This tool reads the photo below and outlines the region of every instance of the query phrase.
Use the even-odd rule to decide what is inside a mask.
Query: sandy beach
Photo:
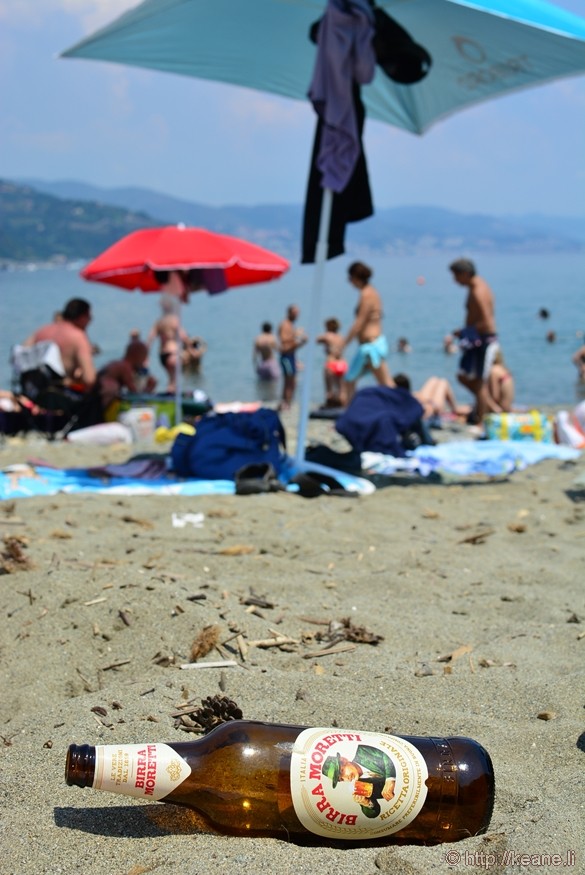
[[[1,603],[2,698],[0,704],[3,823],[0,835],[0,872],[10,875],[108,875],[246,873],[349,875],[498,872],[558,872],[585,872],[583,770],[585,751],[582,696],[585,637],[585,502],[574,482],[585,473],[583,457],[576,462],[544,461],[507,477],[435,484],[418,479],[382,484],[372,496],[304,498],[286,493],[251,496],[157,496],[65,495],[0,502],[0,529],[3,540]],[[496,777],[496,803],[488,833],[454,844],[433,846],[299,844],[281,839],[224,836],[184,809],[65,785],[65,755],[69,743],[101,744],[191,740],[198,736],[177,728],[173,714],[180,706],[219,694],[234,700],[248,720],[390,731],[400,735],[471,736],[491,753]],[[1,467],[35,457],[65,468],[125,461],[133,452],[131,446],[95,447],[52,443],[29,437],[0,444]],[[212,625],[217,646],[198,662],[230,660],[237,666],[184,670],[195,640]],[[370,633],[323,656],[331,621],[345,621]],[[309,437],[343,450],[329,423],[309,421]],[[172,514],[204,514],[198,526],[173,527]],[[294,437],[295,415],[284,415],[287,436]],[[277,635],[285,641],[280,647],[255,645]]]

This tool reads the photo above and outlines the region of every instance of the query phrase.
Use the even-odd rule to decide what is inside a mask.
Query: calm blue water
[[[541,404],[572,405],[577,398],[576,371],[570,356],[584,342],[579,333],[585,331],[585,254],[578,255],[484,256],[477,259],[478,270],[492,286],[496,296],[496,315],[503,352],[516,380],[518,404],[537,406]],[[313,266],[294,266],[286,277],[273,283],[236,289],[213,297],[197,293],[183,310],[183,321],[189,333],[204,336],[209,346],[201,376],[187,385],[202,387],[214,401],[274,399],[259,390],[251,364],[252,341],[262,321],[271,320],[276,327],[289,303],[298,303],[301,309],[300,325],[307,327],[315,274]],[[385,311],[385,330],[392,350],[389,362],[392,372],[406,371],[416,388],[432,373],[454,380],[458,357],[443,354],[442,338],[462,323],[465,290],[455,285],[447,268],[450,258],[443,256],[364,257],[363,259],[374,267],[374,283],[383,296]],[[10,387],[9,349],[46,321],[72,297],[85,297],[91,302],[94,316],[89,335],[103,350],[96,360],[98,366],[122,355],[130,329],[139,328],[144,337],[159,314],[158,295],[126,292],[81,280],[74,270],[58,269],[0,273],[0,388]],[[345,277],[350,258],[339,258],[326,264],[322,296],[322,318],[337,315],[345,331],[350,324],[357,296]],[[321,366],[323,359],[320,349],[316,355],[311,397],[316,404],[322,402]],[[407,336],[413,351],[404,356],[394,351],[399,336]],[[164,376],[156,355],[151,356],[151,368],[164,388]],[[548,308],[552,316],[546,322],[537,317],[540,307]],[[557,341],[551,344],[544,339],[548,330],[556,331]],[[469,400],[462,387],[455,387],[459,401]]]

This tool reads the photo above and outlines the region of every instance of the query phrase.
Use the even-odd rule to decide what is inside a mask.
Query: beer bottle
[[[494,796],[494,773],[489,755],[479,743],[464,737],[445,738],[398,736],[372,732],[272,724],[243,720],[222,723],[207,735],[195,741],[123,745],[71,745],[67,753],[66,783],[190,807],[222,831],[237,834],[281,836],[312,833],[331,840],[386,840],[397,843],[431,844],[452,842],[485,832],[491,816]]]

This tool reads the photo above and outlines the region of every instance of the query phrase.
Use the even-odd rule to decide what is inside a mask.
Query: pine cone
[[[192,702],[173,714],[175,718],[175,727],[188,732],[208,732],[220,724],[234,720],[243,719],[243,713],[236,703],[224,696],[218,694],[201,700],[202,707],[196,707]]]

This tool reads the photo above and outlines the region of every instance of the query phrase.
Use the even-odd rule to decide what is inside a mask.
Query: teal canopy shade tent
[[[430,57],[426,76],[408,83],[392,77],[391,66],[382,64],[379,57],[372,81],[360,88],[367,116],[420,135],[435,122],[459,110],[503,94],[585,72],[585,20],[544,0],[381,0],[375,5],[394,20]],[[62,57],[101,60],[223,82],[306,101],[316,56],[315,44],[308,38],[313,24],[325,14],[326,0],[147,0],[63,53]],[[308,339],[314,341],[320,321],[320,298],[330,222],[332,190],[325,187],[321,207]],[[297,440],[297,465],[303,461],[315,343],[309,342],[305,371]],[[368,6],[372,0],[330,0],[329,5],[345,8]]]
[[[372,83],[364,87],[362,95],[368,117],[420,134],[438,120],[462,108],[504,93],[585,71],[585,20],[542,0],[381,0],[378,4],[429,51],[433,64],[428,76],[414,86],[395,83],[379,67]],[[324,12],[325,0],[147,0],[63,53],[63,57],[102,60],[239,85],[305,101],[315,59],[315,47],[309,40],[309,28]]]

